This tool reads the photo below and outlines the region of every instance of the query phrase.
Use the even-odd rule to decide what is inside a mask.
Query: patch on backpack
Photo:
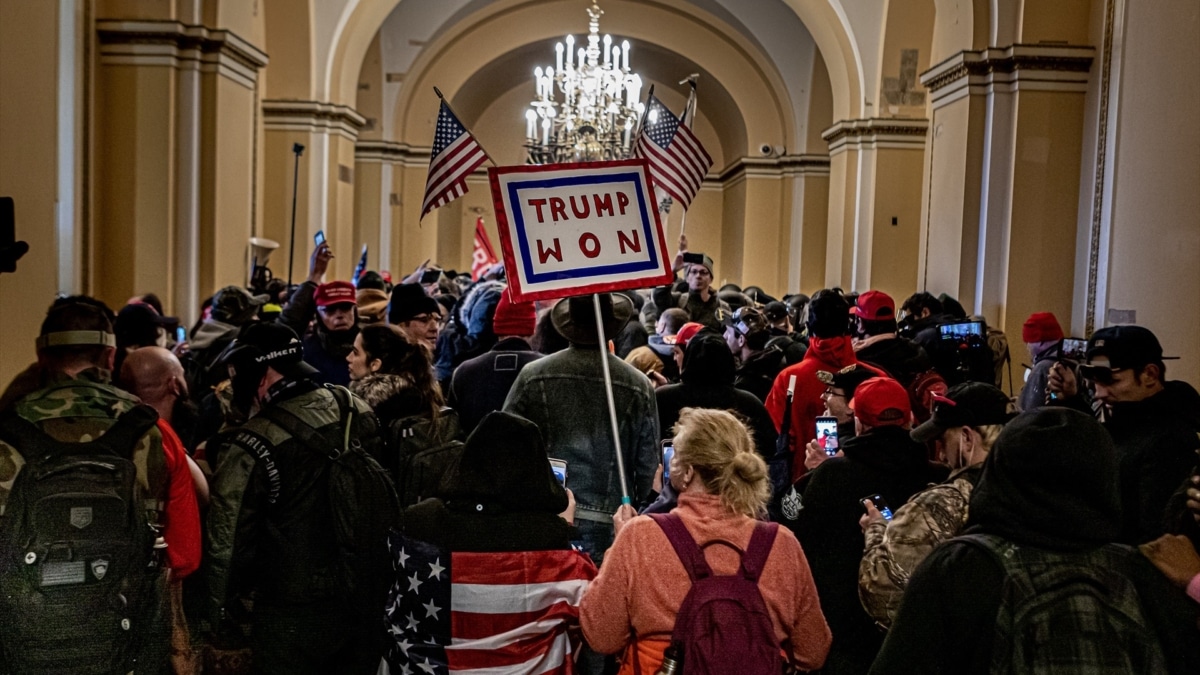
[[[788,520],[794,520],[798,518],[799,513],[803,507],[801,496],[796,490],[792,485],[781,501],[781,508],[783,516]]]
[[[91,562],[90,565],[93,576],[98,580],[102,580],[105,576],[109,567],[109,561],[104,558],[100,558]]]
[[[85,565],[83,561],[75,561],[71,562],[49,562],[44,564],[41,569],[41,583],[42,587],[84,583],[86,579]]]
[[[70,509],[69,521],[71,526],[82,530],[89,526],[93,521],[93,509],[90,507],[74,507]]]

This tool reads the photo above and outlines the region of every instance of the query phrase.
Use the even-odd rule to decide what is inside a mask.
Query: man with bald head
[[[208,499],[207,481],[197,465],[187,454],[185,447],[171,424],[178,406],[188,403],[188,392],[183,366],[176,356],[164,348],[152,346],[135,349],[128,354],[121,367],[120,380],[124,387],[158,412],[159,418],[157,424],[161,434],[169,481],[168,505],[167,512],[174,521],[181,513],[183,522],[169,522],[164,534],[167,545],[167,559],[171,572],[170,598],[172,619],[171,660],[177,671],[182,672],[195,668],[195,656],[191,651],[190,634],[182,608],[182,579],[198,569],[201,556],[198,500],[207,503]]]

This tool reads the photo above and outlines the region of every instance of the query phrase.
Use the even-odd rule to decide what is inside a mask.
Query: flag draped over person
[[[474,243],[471,272],[473,281],[477,281],[493,265],[498,262],[492,244],[485,228],[482,217],[478,217],[475,227]]]
[[[488,160],[488,155],[452,112],[447,103],[443,100],[440,105],[422,209],[421,218],[435,208],[441,207],[464,195],[468,190],[466,179],[474,170]]]
[[[386,624],[392,642],[380,673],[461,674],[508,672],[566,674],[574,672],[574,657],[579,645],[578,622],[579,604],[590,579],[595,576],[595,567],[587,556],[575,550],[556,550],[490,553],[454,552],[393,532],[389,540],[397,578],[389,593],[386,608]]]
[[[714,162],[688,126],[670,112],[656,97],[651,94],[645,120],[633,151],[633,156],[647,158],[651,175],[657,187],[661,188],[687,208],[697,193],[704,178]],[[694,90],[688,104],[688,110],[694,110]]]

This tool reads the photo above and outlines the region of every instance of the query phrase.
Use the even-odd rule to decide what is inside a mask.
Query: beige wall
[[[887,149],[878,151],[876,158],[872,248],[870,274],[870,288],[884,291],[894,298],[906,298],[917,286],[917,267],[921,204],[920,200],[924,152],[920,150]],[[897,224],[891,224],[894,217]]]
[[[1110,100],[1116,137],[1110,137],[1108,151],[1114,162],[1109,188],[1111,196],[1110,237],[1101,265],[1107,265],[1106,283],[1101,284],[1096,326],[1108,325],[1105,314],[1110,309],[1134,309],[1137,322],[1153,330],[1162,342],[1165,354],[1183,357],[1167,363],[1169,377],[1200,385],[1200,306],[1195,300],[1200,284],[1200,131],[1195,122],[1195,111],[1200,109],[1200,78],[1195,77],[1195,64],[1200,63],[1200,14],[1191,0],[1178,0],[1150,5],[1124,1],[1124,27],[1122,60],[1113,62],[1113,71],[1119,78],[1119,88]]]
[[[35,359],[34,343],[45,311],[58,289],[55,215],[57,195],[56,182],[59,168],[56,157],[57,90],[46,84],[56,82],[58,3],[0,1],[0,195],[14,197],[17,239],[27,241],[31,250],[18,262],[16,273],[0,275],[0,312],[4,317],[4,328],[0,332],[0,386],[6,385],[16,373]]]

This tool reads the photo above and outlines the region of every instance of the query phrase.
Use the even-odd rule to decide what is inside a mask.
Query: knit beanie
[[[1061,340],[1065,337],[1062,329],[1054,314],[1047,312],[1033,313],[1025,322],[1022,329],[1022,338],[1024,343],[1051,342]]]
[[[515,303],[511,302],[507,288],[501,295],[495,310],[493,325],[493,332],[498,336],[530,336],[535,332],[536,322],[536,310],[531,302]]]

